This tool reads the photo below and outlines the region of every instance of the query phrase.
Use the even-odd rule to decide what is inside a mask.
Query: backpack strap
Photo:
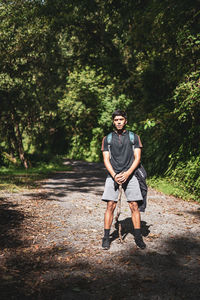
[[[129,138],[132,144],[134,144],[134,133],[131,131],[129,131]],[[112,132],[108,134],[107,137],[107,141],[110,146],[112,139]]]
[[[110,156],[110,160],[111,158],[111,154],[110,147],[112,139],[112,132],[107,135],[108,148]],[[133,149],[134,151],[134,139],[135,141],[134,133],[131,131],[129,131],[129,138],[132,144]]]
[[[107,139],[108,145],[110,145],[112,140],[112,132],[107,135]]]
[[[134,145],[134,133],[131,131],[129,131],[129,137],[132,144]]]
[[[134,148],[135,137],[134,133],[131,131],[129,131],[129,137],[131,144],[132,142],[132,146],[133,152],[134,150],[135,146]]]
[[[108,147],[110,159],[111,159],[111,152],[110,147],[112,139],[112,132],[108,134],[107,137]]]

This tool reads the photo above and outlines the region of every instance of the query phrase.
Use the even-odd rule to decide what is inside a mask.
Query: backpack
[[[110,147],[112,139],[112,132],[108,134],[107,137],[108,146],[110,157],[111,160],[111,154]],[[129,138],[132,144],[132,145],[134,151],[134,142],[135,136],[134,138],[135,135],[132,131],[128,131],[129,135]]]
[[[129,138],[131,142],[133,145],[134,147],[134,133],[132,131],[128,131],[129,135]],[[110,145],[112,140],[112,132],[107,135],[107,139],[108,145]]]
[[[135,175],[138,180],[143,198],[143,202],[141,203],[139,203],[138,202],[140,211],[144,212],[146,208],[147,202],[147,194],[148,188],[146,182],[147,174],[145,169],[141,163],[140,163],[136,170],[134,172]],[[132,131],[128,131],[129,135],[130,142],[132,143],[133,151],[134,149],[134,145],[135,135]],[[111,159],[111,154],[110,147],[112,139],[112,132],[107,135],[108,148],[109,150],[110,157]]]

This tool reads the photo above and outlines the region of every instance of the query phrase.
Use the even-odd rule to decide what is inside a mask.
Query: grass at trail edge
[[[24,189],[28,189],[35,188],[39,187],[40,185],[39,181],[49,177],[49,176],[55,172],[60,171],[67,171],[71,170],[71,167],[63,164],[63,160],[54,160],[56,161],[46,162],[37,162],[36,166],[32,167],[28,169],[27,170],[21,167],[14,167],[14,166],[6,168],[7,167],[1,167],[0,170],[0,191],[15,192],[19,192]]]
[[[147,179],[147,182],[148,186],[153,188],[160,192],[161,192],[167,195],[176,197],[188,201],[196,201],[200,203],[200,199],[198,195],[194,194],[188,192],[181,183],[182,182],[173,182],[167,177],[151,177]]]
[[[72,169],[70,166],[63,164],[63,158],[58,158],[58,157],[48,162],[40,161],[36,162],[34,166],[28,169],[27,170],[21,167],[12,166],[10,167],[0,167],[0,191],[15,192],[19,192],[24,189],[38,188],[40,185],[39,181],[49,177],[52,173],[59,171],[68,171]],[[153,176],[148,178],[147,181],[148,186],[153,188],[162,193],[180,198],[187,201],[196,201],[200,203],[199,197],[195,194],[187,192],[184,188],[180,182],[171,182],[170,178],[164,177],[157,177]]]

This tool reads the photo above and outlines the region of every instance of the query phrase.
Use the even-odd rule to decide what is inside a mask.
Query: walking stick
[[[122,238],[121,232],[122,228],[121,223],[120,224],[118,220],[121,213],[121,204],[122,188],[122,184],[120,184],[119,187],[119,192],[117,204],[117,214],[115,218],[116,224],[119,223],[118,230],[119,238],[121,243],[123,243]]]

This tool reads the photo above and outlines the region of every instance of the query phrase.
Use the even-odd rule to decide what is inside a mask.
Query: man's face
[[[117,130],[122,130],[125,126],[127,122],[127,120],[122,116],[116,116],[113,121],[113,123]]]

